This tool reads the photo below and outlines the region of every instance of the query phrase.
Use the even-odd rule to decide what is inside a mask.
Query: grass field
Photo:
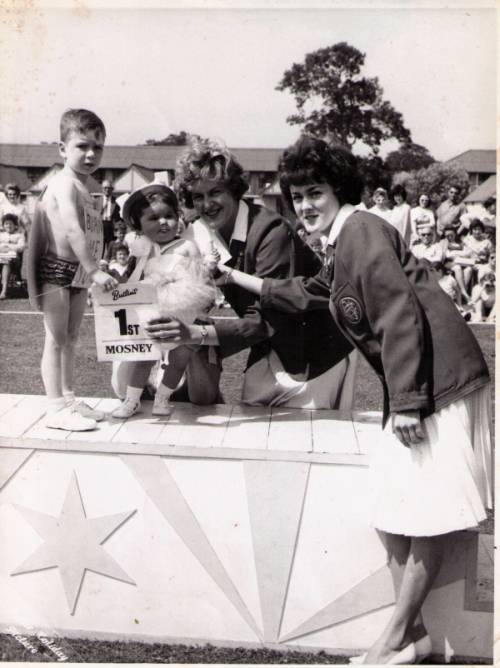
[[[280,652],[267,649],[219,648],[210,645],[196,646],[73,640],[56,638],[56,644],[62,647],[70,662],[177,663],[284,663],[297,664],[346,663],[346,656],[333,656],[326,653]],[[0,391],[8,393],[44,394],[39,367],[44,334],[41,314],[31,311],[26,299],[5,300],[0,305],[0,339],[1,345],[0,368]],[[94,327],[93,317],[90,312],[83,321],[76,365],[75,391],[82,396],[114,397],[110,385],[110,364],[97,362],[95,358]],[[380,383],[365,361],[361,358],[358,368],[355,393],[355,409],[381,410],[382,396]],[[31,641],[39,650],[33,655],[10,635],[0,635],[0,661],[34,661],[45,662],[57,660],[35,637]],[[247,353],[243,352],[224,361],[224,371],[221,384],[225,401],[232,404],[240,399],[242,377]],[[493,378],[495,349],[493,326],[472,326],[482,349]],[[491,518],[481,530],[491,533],[493,525]],[[228,317],[232,311],[224,310],[215,314]]]

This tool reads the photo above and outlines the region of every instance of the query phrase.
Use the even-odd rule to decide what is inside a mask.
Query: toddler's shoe
[[[172,412],[172,406],[167,398],[162,398],[157,395],[155,395],[152,411],[152,415],[169,416]]]
[[[74,409],[73,405],[71,405],[54,412],[50,412],[45,419],[44,425],[49,428],[58,429],[69,431],[86,431],[95,429],[97,425],[96,420],[83,416]]]
[[[125,419],[132,416],[140,411],[141,404],[126,397],[119,406],[110,413],[113,418]]]
[[[92,419],[98,422],[104,420],[105,414],[101,411],[96,410],[90,407],[89,405],[82,401],[76,402],[76,401],[69,405],[71,405],[74,411],[75,411],[84,417]]]

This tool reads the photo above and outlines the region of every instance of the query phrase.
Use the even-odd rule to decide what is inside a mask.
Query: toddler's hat
[[[122,210],[122,219],[128,224],[134,224],[130,217],[130,212],[133,206],[137,204],[141,200],[147,200],[143,203],[146,207],[148,196],[154,194],[162,194],[167,196],[177,202],[176,196],[172,189],[163,184],[157,183],[152,183],[141,187],[131,193],[124,203]]]

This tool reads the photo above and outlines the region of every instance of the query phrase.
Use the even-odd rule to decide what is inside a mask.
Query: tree
[[[391,178],[391,174],[387,168],[382,158],[377,155],[370,155],[365,157],[358,157],[358,163],[360,172],[362,176],[365,187],[369,192],[373,192],[378,187],[390,188]],[[370,205],[374,205],[372,201]]]
[[[428,194],[432,202],[436,207],[443,200],[452,184],[458,186],[461,192],[461,196],[465,197],[469,189],[469,179],[466,171],[453,164],[445,163],[435,162],[428,167],[423,168],[411,173],[403,172],[395,175],[393,179],[393,185],[400,184],[404,186],[407,192],[407,199],[410,204],[416,204],[419,196],[422,192]]]
[[[385,165],[390,172],[394,173],[403,171],[407,172],[427,167],[435,161],[427,149],[423,146],[411,142],[407,142],[397,149],[391,152],[386,156]]]
[[[149,139],[145,141],[146,145],[162,145],[179,146],[183,146],[187,144],[190,137],[193,136],[198,136],[196,135],[192,135],[183,130],[178,133],[173,133],[169,134],[165,139],[159,140]]]
[[[357,141],[362,142],[375,152],[384,140],[394,138],[401,142],[411,142],[411,134],[404,124],[402,115],[394,109],[388,101],[383,99],[383,90],[376,77],[370,78],[362,75],[361,71],[365,61],[365,55],[344,41],[307,54],[303,63],[299,64],[295,63],[284,74],[276,89],[282,91],[288,91],[294,96],[298,113],[287,118],[287,123],[301,125],[305,131],[330,141],[334,141],[350,147]]]

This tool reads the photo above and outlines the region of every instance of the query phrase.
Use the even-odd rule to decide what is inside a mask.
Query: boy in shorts
[[[72,281],[80,266],[93,282],[108,291],[117,285],[116,279],[98,268],[99,258],[94,257],[84,231],[85,217],[96,215],[96,206],[86,186],[88,176],[98,168],[101,161],[105,136],[105,125],[93,112],[82,109],[69,109],[61,117],[59,151],[64,160],[64,167],[50,182],[42,197],[40,208],[43,218],[43,246],[35,260],[37,295],[44,316],[45,340],[41,364],[42,377],[49,402],[45,425],[52,428],[74,431],[94,430],[97,421],[103,419],[104,414],[94,410],[82,402],[76,402],[72,384],[75,349],[87,296],[87,288],[72,287]]]

